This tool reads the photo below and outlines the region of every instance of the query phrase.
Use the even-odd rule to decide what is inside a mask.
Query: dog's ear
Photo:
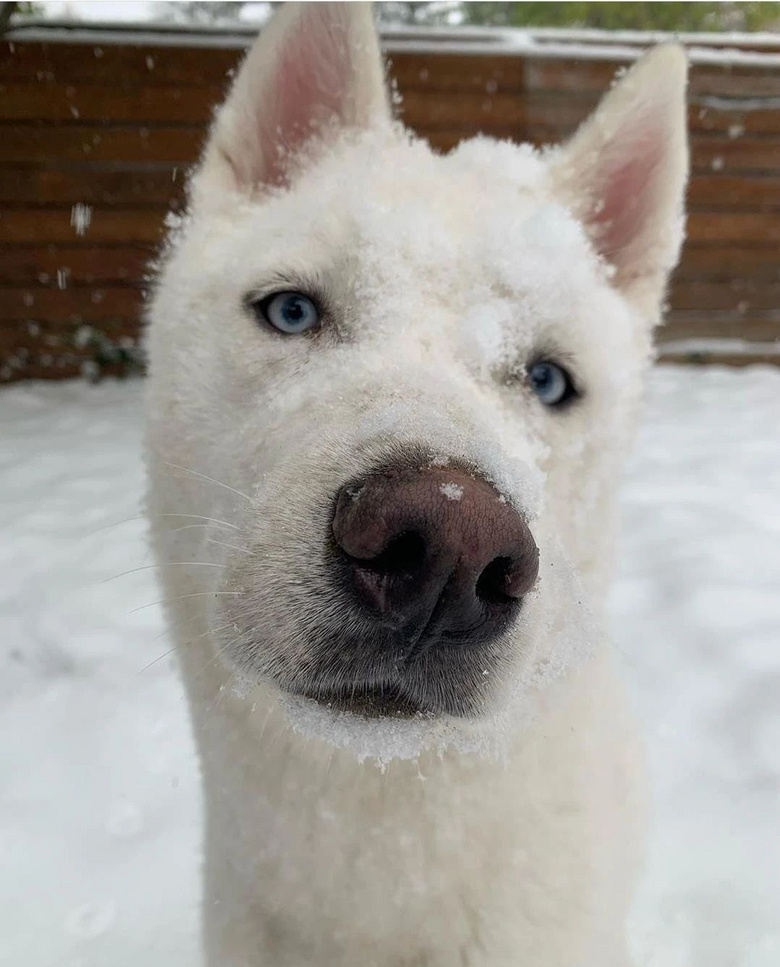
[[[639,60],[604,98],[595,112],[558,152],[552,167],[557,193],[585,226],[599,254],[614,268],[614,284],[651,314],[657,313],[669,273],[676,262],[683,236],[683,203],[688,167],[685,96],[687,65],[683,49],[675,43],[656,47]]]
[[[324,2],[320,3],[290,3],[286,3],[267,25],[245,59],[226,100],[215,117],[201,167],[195,176],[194,191],[197,199],[228,188],[251,192],[259,187],[285,184],[301,147],[315,134],[333,136],[345,129],[362,129],[390,119],[390,109],[381,55],[369,3]]]

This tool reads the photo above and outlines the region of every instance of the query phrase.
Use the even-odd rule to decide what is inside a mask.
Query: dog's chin
[[[346,713],[371,719],[382,718],[405,719],[424,717],[431,718],[443,713],[422,706],[394,686],[377,686],[365,685],[337,690],[327,691],[299,690],[292,693],[316,702],[320,706],[336,713]]]
[[[475,719],[491,711],[494,684],[485,669],[486,661],[472,658],[467,667],[433,668],[439,674],[419,675],[410,670],[362,675],[359,669],[353,669],[353,675],[335,674],[309,666],[303,674],[288,663],[258,663],[234,652],[223,655],[223,659],[248,682],[264,683],[284,695],[307,700],[334,714],[345,713],[371,719],[429,719],[442,718]],[[498,667],[491,662],[489,666],[498,674]]]
[[[401,646],[394,640],[363,640],[347,641],[341,636],[328,637],[320,634],[305,660],[298,660],[273,642],[253,639],[223,649],[222,660],[237,670],[246,681],[264,682],[283,695],[305,699],[336,715],[344,713],[371,719],[425,719],[448,718],[473,719],[490,712],[495,686],[502,676],[504,652],[502,647],[433,647],[411,661],[405,661]]]
[[[324,684],[320,687],[297,687],[288,683],[284,686],[277,685],[283,693],[306,699],[335,714],[345,713],[371,719],[435,719],[439,718],[476,719],[486,710],[487,702],[482,690],[447,688],[440,688],[435,695],[415,695],[411,688],[405,689],[403,683],[378,684],[360,683],[336,688]]]

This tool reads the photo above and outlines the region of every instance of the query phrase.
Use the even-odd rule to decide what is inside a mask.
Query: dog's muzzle
[[[419,711],[464,713],[476,705],[500,653],[493,647],[518,615],[523,598],[537,581],[540,556],[527,522],[485,479],[458,468],[434,466],[421,469],[385,468],[344,486],[337,496],[332,523],[331,568],[337,592],[347,598],[354,617],[365,629],[366,667],[387,666],[391,656],[392,676],[380,683],[356,680],[335,694],[318,694],[317,698],[358,711],[379,714]]]

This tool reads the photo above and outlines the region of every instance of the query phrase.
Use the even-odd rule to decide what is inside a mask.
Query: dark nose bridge
[[[394,628],[411,648],[424,638],[441,643],[484,641],[505,628],[538,576],[538,550],[525,519],[482,477],[457,467],[406,468],[379,471],[342,489],[337,499],[332,529],[340,557],[342,580],[358,598],[360,607],[377,621]]]

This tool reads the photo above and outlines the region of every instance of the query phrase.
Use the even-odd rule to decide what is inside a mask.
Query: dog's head
[[[653,50],[607,95],[597,112],[563,148],[547,152],[479,137],[440,157],[393,122],[370,12],[361,4],[286,5],[251,51],[214,123],[204,159],[192,182],[190,215],[173,241],[151,309],[151,444],[164,511],[200,513],[239,530],[190,530],[185,551],[226,565],[213,582],[215,645],[245,675],[339,708],[387,716],[416,712],[467,717],[499,705],[520,683],[564,664],[567,651],[582,637],[583,601],[597,600],[608,557],[613,486],[628,436],[669,272],[679,252],[686,162],[683,53],[673,46]],[[194,471],[172,484],[166,463]]]

